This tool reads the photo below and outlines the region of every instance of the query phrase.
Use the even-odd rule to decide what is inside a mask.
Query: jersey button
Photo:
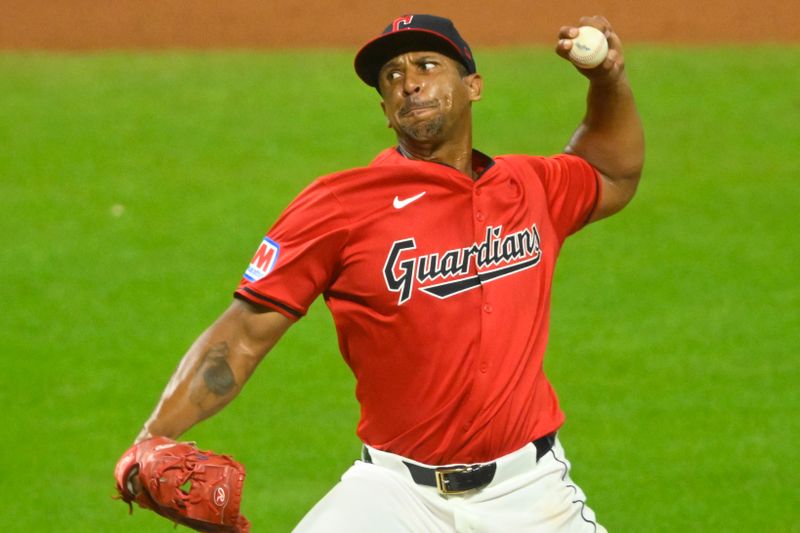
[[[481,196],[482,192],[481,189],[476,189],[475,191],[475,195],[477,196]]]
[[[493,308],[490,304],[486,303],[488,304],[484,304],[483,307],[484,312],[488,313],[492,313],[493,309]]]
[[[481,373],[486,374],[488,371],[488,366],[489,366],[487,362],[482,362],[479,367],[479,369]]]
[[[485,216],[483,212],[482,211],[478,211],[476,214],[476,219],[481,222],[482,222],[485,220]]]

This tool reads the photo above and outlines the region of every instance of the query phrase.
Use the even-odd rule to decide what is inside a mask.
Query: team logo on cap
[[[278,259],[280,250],[280,245],[268,237],[265,236],[247,270],[245,271],[244,276],[248,281],[254,282],[263,278],[273,270]]]
[[[410,26],[413,19],[413,15],[405,15],[407,16],[400,17],[395,20],[392,25],[392,31],[395,32],[401,30],[405,26]]]

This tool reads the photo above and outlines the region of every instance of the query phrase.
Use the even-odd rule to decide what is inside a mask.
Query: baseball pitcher
[[[297,526],[297,532],[532,532],[603,531],[580,488],[570,479],[570,465],[557,435],[565,417],[542,367],[548,336],[551,287],[556,260],[565,239],[583,227],[620,211],[633,197],[643,166],[644,136],[626,73],[621,41],[603,17],[581,18],[578,26],[593,26],[603,33],[608,54],[597,66],[575,68],[589,83],[586,114],[560,155],[485,155],[472,145],[472,106],[482,98],[483,82],[471,49],[448,18],[413,13],[396,19],[355,54],[355,71],[363,82],[376,90],[385,119],[396,135],[397,143],[378,154],[369,165],[318,178],[292,201],[264,236],[236,291],[232,304],[187,352],[116,476],[125,501],[151,501],[163,487],[141,472],[152,471],[152,439],[166,439],[168,452],[181,434],[231,401],[283,333],[322,295],[333,317],[343,358],[355,375],[361,412],[357,433],[363,443],[360,458]],[[197,501],[223,498],[215,483],[241,491],[239,465],[222,462],[229,469],[214,476]],[[204,515],[203,527],[212,522],[227,531],[245,531],[249,524],[240,516],[236,513]],[[565,25],[559,33],[555,52],[568,62],[578,27]],[[175,490],[168,502],[181,509]],[[195,458],[191,471],[204,465]],[[171,507],[161,514],[175,518]]]

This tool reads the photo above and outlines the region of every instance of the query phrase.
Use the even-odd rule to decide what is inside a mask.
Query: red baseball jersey
[[[406,159],[397,149],[386,149],[368,166],[318,178],[290,204],[264,238],[235,295],[297,319],[305,314],[312,301],[321,293],[335,321],[341,354],[355,375],[361,412],[357,433],[366,444],[429,464],[489,462],[561,427],[564,417],[542,367],[548,335],[551,288],[555,262],[564,239],[585,224],[600,196],[597,172],[581,158],[564,154],[552,157],[500,156],[493,160],[476,151],[473,166],[481,173],[477,181],[443,164]]]

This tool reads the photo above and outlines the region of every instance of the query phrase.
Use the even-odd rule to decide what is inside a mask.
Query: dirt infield
[[[605,14],[626,42],[683,43],[777,42],[800,42],[800,7],[796,0],[674,0],[667,2],[656,0],[578,0],[568,3],[528,0],[490,1],[462,0],[399,2],[387,0],[315,0],[278,2],[273,0],[73,0],[58,2],[50,0],[0,0],[0,49],[34,49],[73,50],[149,48],[224,48],[353,47],[376,34],[392,18],[406,12],[434,13],[452,17],[463,34],[474,45],[508,45],[528,43],[550,43],[561,24],[574,23],[582,14]]]

